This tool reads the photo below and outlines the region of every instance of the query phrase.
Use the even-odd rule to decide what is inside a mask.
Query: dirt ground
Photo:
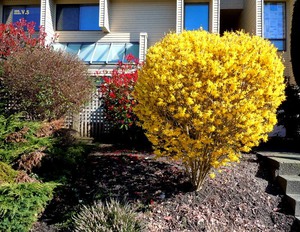
[[[145,231],[154,232],[217,231],[223,232],[228,231],[233,232],[252,231],[293,232],[300,231],[300,227],[288,208],[281,192],[277,186],[269,180],[268,170],[262,161],[258,160],[255,154],[244,154],[240,163],[224,167],[221,173],[218,173],[215,179],[207,179],[201,191],[197,192],[192,191],[182,170],[178,164],[161,160],[154,160],[152,154],[122,150],[102,149],[89,155],[87,163],[75,174],[72,186],[67,186],[61,189],[53,200],[36,226],[33,232],[50,231],[59,231],[57,226],[70,217],[68,213],[79,208],[79,204],[88,204],[96,200],[105,200],[109,198],[115,198],[128,201],[135,205],[138,209],[138,217],[146,226]],[[69,231],[66,228],[60,231]]]

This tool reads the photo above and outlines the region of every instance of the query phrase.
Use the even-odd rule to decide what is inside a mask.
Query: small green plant
[[[116,232],[114,231],[123,232],[128,232],[141,231],[141,225],[136,216],[135,211],[131,208],[129,204],[121,205],[117,200],[112,200],[105,203],[100,202],[96,202],[90,206],[83,206],[81,210],[74,218],[74,224],[76,232],[93,232],[97,231],[110,232]]]
[[[1,162],[0,163],[0,185],[4,183],[13,183],[15,180],[18,174],[18,172],[11,168],[8,164]]]
[[[14,183],[12,184],[4,184],[0,186],[0,231],[11,232],[24,232],[29,231],[32,226],[37,220],[40,214],[44,209],[50,199],[51,201],[53,191],[57,184],[53,183],[22,183],[18,184]]]

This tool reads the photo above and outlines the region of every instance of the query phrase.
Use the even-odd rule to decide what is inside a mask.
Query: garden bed
[[[282,193],[272,182],[268,181],[268,170],[254,154],[245,154],[239,164],[234,164],[222,168],[222,172],[217,174],[216,179],[207,179],[201,191],[193,192],[179,164],[161,160],[155,160],[151,154],[144,152],[137,152],[115,149],[110,147],[100,149],[91,153],[87,158],[87,162],[78,171],[69,184],[59,189],[55,198],[48,207],[33,231],[37,232],[46,231],[72,231],[70,217],[79,209],[81,204],[90,204],[96,200],[102,201],[112,198],[129,201],[138,208],[138,216],[145,226],[145,231],[226,231],[299,231],[294,216],[289,215],[289,210],[285,206]]]

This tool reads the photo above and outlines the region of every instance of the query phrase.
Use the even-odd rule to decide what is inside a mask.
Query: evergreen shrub
[[[3,115],[0,115],[0,161],[7,163],[11,163],[20,157],[23,153],[29,153],[33,151],[41,149],[44,147],[51,146],[52,142],[51,137],[39,137],[35,134],[41,126],[41,122],[26,121],[21,114],[14,114],[7,117]]]
[[[29,231],[40,215],[43,211],[48,202],[51,200],[53,191],[57,184],[53,183],[19,183],[21,184],[13,183],[8,184],[4,184],[0,185],[0,231],[11,232],[24,232]]]
[[[0,185],[4,183],[14,183],[16,178],[18,174],[18,172],[11,168],[11,166],[5,163],[1,162],[0,163]]]

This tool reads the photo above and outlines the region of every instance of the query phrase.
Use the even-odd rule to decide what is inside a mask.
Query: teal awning
[[[53,46],[55,50],[62,50],[79,56],[80,59],[86,63],[91,64],[115,64],[119,61],[126,62],[125,57],[130,54],[131,54],[137,58],[139,57],[139,43],[103,43],[97,42],[99,43],[54,43]]]

